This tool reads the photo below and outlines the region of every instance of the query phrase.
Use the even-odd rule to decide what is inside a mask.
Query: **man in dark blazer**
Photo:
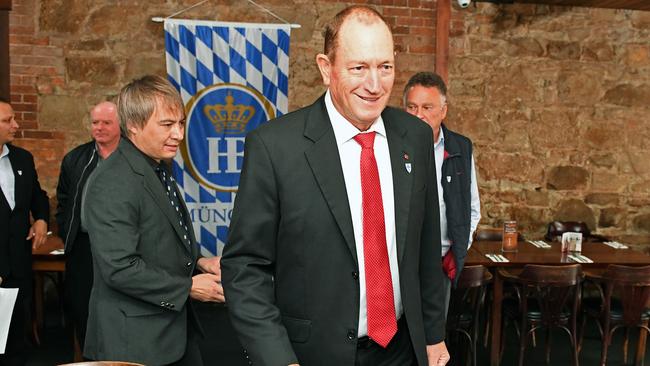
[[[64,241],[66,261],[66,274],[64,286],[64,303],[68,319],[72,324],[76,338],[81,349],[84,347],[88,312],[88,306],[93,280],[93,266],[88,233],[80,228],[81,197],[88,178],[100,161],[104,161],[116,150],[120,140],[120,129],[116,106],[113,102],[104,101],[94,106],[90,112],[90,125],[92,140],[76,147],[65,155],[62,162],[57,187],[57,202],[56,219],[58,226],[58,234]]]
[[[312,105],[272,121],[247,134],[243,168],[228,239],[222,258],[224,286],[232,323],[252,365],[276,366],[297,365],[377,366],[388,365],[445,365],[449,358],[444,342],[445,324],[441,265],[439,224],[431,130],[425,123],[402,111],[386,107],[394,81],[394,48],[389,26],[376,10],[363,6],[354,6],[341,11],[325,29],[325,53],[316,58],[327,92]],[[380,214],[366,210],[367,186],[375,187],[378,179],[381,191],[367,201],[370,205],[382,201]],[[369,247],[378,240],[382,243],[373,248],[386,254],[379,260],[370,261]],[[378,267],[389,268],[388,279],[372,282]],[[356,139],[365,140],[368,136],[375,142],[362,148]],[[364,174],[368,173],[379,178],[368,185]],[[374,157],[367,161],[367,150],[374,151]],[[375,310],[378,306],[385,311],[378,316]],[[375,290],[380,287],[387,290],[378,295]]]
[[[6,100],[0,100],[0,286],[6,288],[18,288],[19,290],[10,325],[8,341],[5,354],[0,356],[0,366],[25,365],[27,358],[27,346],[25,330],[29,312],[32,290],[32,248],[37,248],[46,241],[49,216],[49,204],[46,192],[41,189],[31,152],[9,144],[14,140],[18,127],[12,107]],[[30,212],[34,221],[30,224]]]
[[[218,258],[205,258],[200,256],[187,210],[165,161],[174,157],[184,136],[185,115],[180,95],[166,79],[156,76],[146,76],[130,83],[123,88],[118,98],[118,110],[122,131],[128,137],[121,140],[117,149],[108,159],[100,163],[89,179],[82,200],[82,224],[89,234],[93,259],[94,281],[91,293],[84,356],[96,360],[116,360],[136,362],[148,365],[176,365],[199,366],[203,364],[196,338],[201,332],[190,298],[202,301],[224,301],[220,280]],[[196,268],[206,273],[193,275]]]

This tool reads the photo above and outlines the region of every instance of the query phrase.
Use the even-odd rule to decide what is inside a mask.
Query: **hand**
[[[428,345],[426,346],[428,362],[428,366],[443,366],[447,364],[450,359],[450,356],[447,349],[444,341],[443,341],[433,345]]]
[[[210,273],[219,277],[218,281],[221,281],[220,256],[210,257],[212,258],[203,257],[198,260],[197,264],[200,270],[206,273]]]
[[[218,302],[222,303],[225,302],[224,293],[220,281],[220,277],[213,274],[206,273],[192,276],[192,286],[190,292],[190,297],[203,302]]]
[[[32,240],[32,248],[33,250],[37,249],[45,243],[47,238],[47,224],[44,220],[40,219],[34,222],[30,228],[26,240]]]

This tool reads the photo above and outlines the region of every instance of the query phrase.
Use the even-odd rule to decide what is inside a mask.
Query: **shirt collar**
[[[325,102],[328,114],[335,134],[337,145],[341,145],[346,142],[352,139],[361,132],[351,123],[342,116],[335,107],[333,103],[329,89],[328,89],[325,96]],[[385,125],[381,116],[380,115],[366,132],[375,132],[379,135],[386,137]]]
[[[438,142],[435,142],[434,145],[434,149],[440,146],[444,146],[444,132],[442,127],[439,127],[439,137]]]
[[[3,144],[2,147],[2,149],[0,153],[0,159],[5,158],[3,157],[8,156],[9,152],[9,150],[6,144]]]

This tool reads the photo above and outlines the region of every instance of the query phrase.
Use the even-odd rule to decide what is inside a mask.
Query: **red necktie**
[[[373,148],[374,146],[375,132],[356,135],[354,139],[362,146],[360,165],[362,193],[363,223],[363,234],[366,288],[368,335],[375,342],[385,348],[393,337],[397,330],[392,282],[388,257],[382,196],[378,170]]]

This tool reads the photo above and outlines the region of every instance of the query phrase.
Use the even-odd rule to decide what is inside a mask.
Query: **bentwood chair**
[[[581,341],[583,336],[585,323],[587,318],[597,319],[597,324],[601,335],[602,345],[600,365],[606,365],[608,349],[615,331],[621,328],[626,329],[623,347],[623,360],[627,365],[628,357],[628,346],[629,336],[632,329],[639,329],[639,340],[636,355],[636,365],[643,365],[647,335],[650,331],[649,325],[650,315],[649,311],[650,291],[650,266],[640,267],[635,267],[619,265],[609,265],[605,272],[600,276],[592,275],[587,276],[596,286],[600,294],[600,301],[596,303],[589,302],[584,304],[584,316],[582,324]]]
[[[80,362],[64,364],[57,365],[60,366],[145,366],[145,365],[137,363],[126,362],[118,361],[87,361],[85,362]]]
[[[447,332],[449,343],[450,351],[454,365],[477,365],[476,356],[479,327],[479,317],[485,298],[486,286],[492,279],[492,274],[482,265],[465,266],[461,272],[456,288],[452,289],[450,298],[449,311],[447,318]],[[465,355],[461,355],[463,350],[467,350],[471,355],[471,362],[458,363],[456,360],[462,360]],[[468,343],[461,342],[462,337]],[[470,347],[462,347],[463,343]]]
[[[545,238],[550,241],[559,241],[563,233],[569,232],[573,232],[582,233],[584,239],[588,239],[596,241],[607,241],[608,238],[596,234],[592,234],[589,228],[586,223],[582,222],[568,221],[554,221],[548,224],[547,231]]]
[[[518,362],[519,366],[523,365],[525,353],[529,336],[537,330],[542,328],[546,329],[546,345],[545,349],[546,363],[550,365],[551,328],[559,328],[563,330],[569,335],[574,365],[578,366],[578,343],[576,322],[580,301],[580,287],[583,277],[581,266],[577,264],[560,266],[546,265],[530,265],[525,265],[520,275],[514,275],[500,268],[499,272],[506,282],[513,284],[518,298],[518,304],[513,307],[504,305],[504,319],[520,320],[516,323],[520,336],[520,346]]]

